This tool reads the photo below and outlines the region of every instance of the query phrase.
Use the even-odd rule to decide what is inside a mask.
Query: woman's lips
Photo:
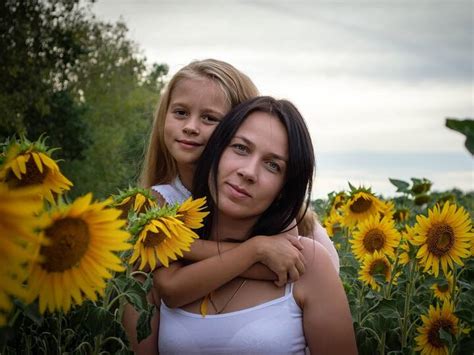
[[[227,184],[230,188],[231,193],[235,196],[240,198],[247,197],[251,197],[247,190],[231,183],[227,183]]]

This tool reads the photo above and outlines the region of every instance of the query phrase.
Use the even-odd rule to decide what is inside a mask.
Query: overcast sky
[[[151,1],[99,0],[93,7],[94,14],[105,21],[124,20],[130,30],[130,34],[149,61],[169,64],[171,74],[194,59],[215,58],[227,61],[250,76],[262,93],[292,100],[302,112],[309,126],[317,154],[317,175],[315,196],[324,196],[331,191],[347,187],[347,182],[372,186],[377,193],[393,196],[395,189],[388,181],[388,177],[407,179],[411,177],[426,177],[433,180],[435,189],[442,190],[454,187],[474,190],[473,160],[464,147],[464,137],[444,127],[445,117],[473,118],[473,81],[474,1],[399,0],[293,1],[193,0]]]

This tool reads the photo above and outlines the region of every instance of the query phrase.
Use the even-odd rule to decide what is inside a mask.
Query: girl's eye
[[[266,163],[269,170],[276,173],[281,171],[281,168],[279,164],[273,161],[269,161]]]
[[[179,109],[175,109],[173,113],[174,113],[176,117],[181,118],[182,118],[186,117],[187,113],[185,110]]]
[[[216,124],[220,123],[221,120],[218,118],[211,116],[207,115],[203,115],[205,116],[202,116],[202,121],[203,119],[204,123],[211,124]]]
[[[248,153],[249,151],[248,147],[242,144],[236,143],[235,144],[231,144],[233,145],[231,146],[236,153],[242,155]]]

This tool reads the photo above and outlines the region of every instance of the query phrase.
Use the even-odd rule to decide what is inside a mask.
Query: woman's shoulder
[[[303,246],[302,254],[307,258],[307,263],[311,260],[317,257],[318,261],[324,261],[326,260],[330,262],[330,256],[325,246],[318,241],[314,239],[306,237],[300,237],[299,241],[300,241]]]
[[[304,300],[307,295],[317,292],[318,288],[333,284],[340,281],[339,277],[334,267],[327,249],[319,242],[309,238],[301,238],[300,241],[302,243],[303,247],[302,253],[306,262],[305,272],[295,284],[294,289],[294,295],[297,302],[300,306],[304,306]]]

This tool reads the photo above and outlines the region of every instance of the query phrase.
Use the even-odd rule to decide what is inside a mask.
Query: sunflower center
[[[163,232],[155,233],[148,231],[143,243],[145,247],[153,247],[157,246],[161,243],[166,239],[166,236]]]
[[[439,337],[439,330],[442,329],[449,333],[454,334],[454,332],[453,325],[451,321],[447,319],[439,319],[435,321],[434,321],[428,332],[428,340],[431,345],[436,348],[441,348],[445,346],[446,345],[444,341]]]
[[[365,249],[369,252],[372,253],[381,249],[382,249],[385,243],[385,237],[384,233],[380,230],[376,228],[371,230],[367,232],[363,240],[363,244]]]
[[[126,203],[122,205],[116,206],[117,209],[121,210],[121,215],[118,217],[121,219],[126,219],[128,218],[128,214],[130,209],[133,205],[133,200],[131,197]]]
[[[449,289],[449,284],[447,283],[443,283],[445,284],[437,284],[437,289],[440,291],[438,292],[446,293]]]
[[[371,274],[369,275],[376,275],[378,274],[383,275],[386,277],[387,277],[389,269],[388,270],[388,266],[384,260],[376,260],[371,264],[369,273]]]
[[[372,204],[372,202],[370,199],[366,199],[362,197],[359,197],[351,204],[350,209],[352,212],[357,214],[359,213],[363,213],[367,211],[371,208]]]
[[[30,159],[26,162],[26,173],[22,177],[20,181],[17,177],[11,170],[8,174],[6,179],[8,184],[12,187],[16,188],[17,187],[22,187],[35,185],[43,183],[49,171],[49,168],[43,164],[43,172],[40,172],[33,158],[30,155]]]
[[[441,257],[451,250],[455,240],[454,232],[451,226],[447,224],[443,223],[436,223],[428,230],[427,237],[428,250],[437,257]]]
[[[52,244],[41,247],[40,253],[45,257],[43,268],[50,272],[62,272],[76,265],[81,259],[86,252],[90,241],[90,235],[88,225],[82,219],[76,218],[65,218],[57,221],[50,227],[45,230],[45,234],[50,238]]]

